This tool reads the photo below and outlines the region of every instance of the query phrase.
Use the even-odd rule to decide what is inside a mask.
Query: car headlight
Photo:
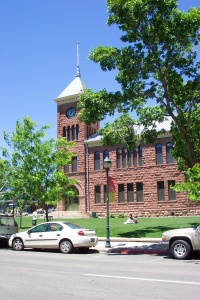
[[[165,235],[162,235],[162,241],[166,241],[166,239]]]

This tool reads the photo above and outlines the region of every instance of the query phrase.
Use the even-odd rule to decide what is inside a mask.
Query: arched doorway
[[[75,187],[71,188],[75,191],[76,195],[75,197],[68,197],[67,201],[66,199],[66,205],[65,203],[66,207],[65,210],[68,211],[79,211],[79,193],[77,188]]]

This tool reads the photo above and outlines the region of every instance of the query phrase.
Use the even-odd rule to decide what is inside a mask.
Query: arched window
[[[128,160],[128,167],[131,167],[132,165],[132,152],[128,150],[128,155],[127,153],[128,158],[127,156]]]
[[[79,140],[79,125],[77,123],[76,128],[76,140]]]
[[[141,145],[138,147],[139,161],[139,166],[142,166],[143,164],[142,150],[142,146]]]
[[[94,154],[94,170],[100,170],[100,152],[98,151],[97,150]]]
[[[162,164],[163,162],[162,146],[162,143],[161,145],[160,143],[156,145],[156,164]]]
[[[134,167],[137,167],[138,162],[137,161],[137,148],[134,148],[133,151],[133,157]]]
[[[116,150],[116,158],[117,168],[120,168],[121,166],[121,162],[120,157],[121,159],[121,153],[119,152],[121,152],[119,148],[117,149]]]
[[[75,128],[73,124],[72,126],[72,139],[74,142],[75,138]]]
[[[174,159],[171,154],[170,151],[173,147],[173,143],[172,142],[168,142],[170,143],[167,143],[166,148],[167,164],[173,163],[174,161]]]
[[[67,129],[67,141],[70,141],[70,126],[68,126]]]
[[[72,172],[77,172],[77,156],[73,156],[75,157],[72,157]]]
[[[107,156],[109,159],[109,151],[107,150],[106,149],[103,153],[103,161]]]
[[[66,127],[64,125],[63,130],[63,137],[66,137]]]
[[[122,151],[122,167],[124,167],[125,169],[126,165],[126,158],[127,154],[126,156],[127,153],[126,148],[123,148]]]

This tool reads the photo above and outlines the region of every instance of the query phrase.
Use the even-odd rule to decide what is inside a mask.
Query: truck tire
[[[173,242],[170,248],[170,251],[173,257],[177,259],[183,259],[181,260],[188,259],[190,257],[192,250],[190,245],[186,241],[182,240],[177,240]]]

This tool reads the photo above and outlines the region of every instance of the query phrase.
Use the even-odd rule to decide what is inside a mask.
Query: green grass
[[[193,227],[195,224],[200,223],[200,216],[195,217],[170,217],[144,218],[138,218],[139,224],[123,224],[126,218],[109,218],[110,226],[110,237],[135,238],[145,238],[143,237],[152,238],[161,238],[163,232],[167,230],[178,228],[182,228]],[[105,237],[106,233],[106,218],[82,218],[80,219],[55,219],[53,220],[67,221],[78,224],[83,227],[88,228],[94,229],[99,237]],[[22,218],[22,225],[19,231],[24,231],[32,227],[32,217],[27,216]],[[40,218],[37,220],[37,224],[44,222],[44,218]],[[20,218],[17,216],[16,220],[19,226],[20,227]]]

